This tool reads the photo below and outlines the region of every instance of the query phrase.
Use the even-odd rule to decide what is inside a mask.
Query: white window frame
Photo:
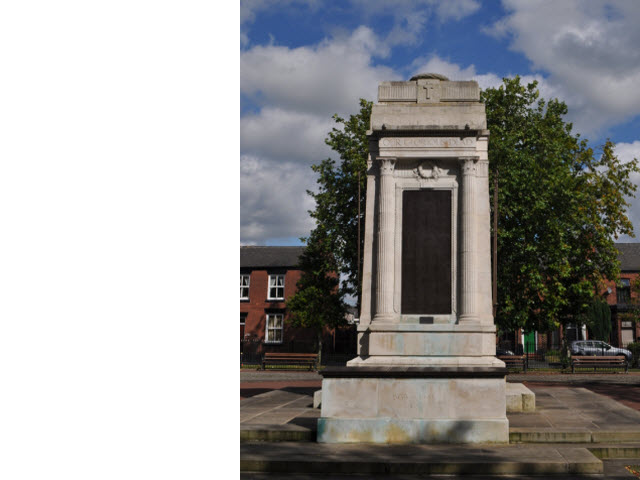
[[[249,300],[250,280],[250,275],[246,274],[240,274],[240,300]],[[247,295],[245,296],[242,295],[243,288],[246,288]],[[246,278],[246,285],[243,285],[243,279]]]
[[[267,298],[269,300],[284,300],[285,278],[285,274],[270,274],[269,276]],[[282,296],[275,296],[271,296],[272,287],[276,289],[276,295],[278,294],[278,289],[282,289]],[[282,285],[278,285],[278,281],[281,277],[282,281]]]
[[[622,304],[626,304],[630,302],[631,294],[631,278],[621,278],[619,284],[617,286],[616,297],[616,303]],[[621,298],[623,296],[629,298]]]
[[[265,330],[265,343],[274,344],[279,344],[283,343],[284,317],[283,313],[271,313],[266,315]],[[270,324],[276,321],[279,317],[279,327],[274,326],[270,328]],[[277,335],[274,335],[276,331],[280,331],[280,340],[276,340]],[[270,331],[274,333],[270,335]]]

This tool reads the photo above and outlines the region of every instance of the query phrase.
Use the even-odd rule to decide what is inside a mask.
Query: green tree
[[[619,277],[619,266],[614,241],[621,233],[633,236],[633,227],[626,214],[628,196],[633,196],[636,187],[630,179],[631,173],[639,171],[637,160],[623,164],[615,155],[613,142],[607,141],[598,155],[579,136],[572,134],[572,125],[562,120],[567,111],[566,104],[556,99],[546,101],[539,97],[536,81],[523,87],[518,77],[503,80],[502,86],[485,90],[481,97],[486,105],[488,127],[491,133],[489,145],[490,184],[493,191],[493,180],[498,177],[498,304],[496,322],[504,329],[549,330],[583,315],[592,303],[595,293],[605,280]]]
[[[324,326],[335,327],[345,324],[346,306],[344,300],[345,294],[353,295],[359,300],[361,287],[359,277],[362,259],[358,252],[362,250],[363,236],[358,233],[359,228],[363,228],[366,163],[368,155],[368,141],[366,135],[369,125],[372,103],[360,99],[360,112],[346,120],[336,115],[332,116],[340,128],[333,128],[325,141],[340,157],[339,163],[329,158],[311,167],[318,175],[318,192],[307,191],[314,198],[316,205],[315,210],[309,212],[316,224],[309,237],[302,239],[307,245],[299,265],[303,272],[296,293],[288,302],[292,325],[315,328],[320,356],[322,348],[322,332]],[[341,272],[345,278],[340,282]]]
[[[322,347],[322,337],[324,326],[334,328],[346,323],[345,315],[346,309],[339,283],[338,264],[336,257],[332,252],[330,243],[325,241],[326,235],[324,229],[320,224],[311,234],[308,240],[306,249],[300,258],[299,266],[302,271],[302,275],[297,285],[297,292],[286,302],[291,315],[291,325],[299,327],[313,328],[316,333],[318,353],[318,365],[321,361]]]
[[[358,251],[362,252],[365,238],[357,232],[364,229],[364,204],[366,181],[366,164],[368,156],[368,140],[366,134],[370,124],[372,103],[360,98],[360,110],[358,114],[352,115],[346,120],[336,115],[332,116],[340,128],[334,127],[325,141],[340,157],[339,163],[329,158],[311,167],[318,175],[317,183],[319,188],[317,192],[308,191],[315,201],[316,207],[310,214],[322,229],[318,234],[309,238],[307,243],[321,241],[329,246],[336,259],[338,269],[345,277],[341,286],[343,293],[360,298],[361,281],[358,277],[362,263],[362,254],[358,263]]]
[[[602,298],[596,297],[587,308],[583,316],[582,322],[587,326],[593,338],[607,342],[610,340],[611,326],[611,311],[609,305]]]

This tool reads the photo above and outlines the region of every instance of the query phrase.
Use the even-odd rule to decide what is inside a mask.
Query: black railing
[[[527,369],[527,371],[554,370],[570,369],[570,354],[568,350],[564,356],[562,345],[553,345],[549,347],[525,343],[524,345],[520,344],[510,350],[515,354],[524,356]],[[339,353],[328,351],[323,351],[321,358],[321,366],[344,366],[350,360],[357,356],[356,352],[350,353]],[[246,367],[260,367],[262,362],[262,351],[249,351],[245,348],[244,353],[241,353],[241,366]],[[595,355],[612,355],[604,348]],[[301,353],[316,353],[312,350],[307,350]],[[634,361],[638,353],[634,352]]]

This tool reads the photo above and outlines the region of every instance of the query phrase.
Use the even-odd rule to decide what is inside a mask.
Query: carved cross
[[[433,90],[434,88],[433,86],[429,85],[424,85],[423,88],[425,89],[426,93],[426,99],[430,99],[430,90]]]

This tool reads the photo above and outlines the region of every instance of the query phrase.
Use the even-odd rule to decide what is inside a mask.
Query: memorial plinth
[[[490,226],[486,116],[476,82],[449,81],[440,75],[424,74],[405,82],[384,82],[379,86],[378,103],[372,107],[368,166],[362,299],[358,335],[358,356],[343,368],[323,371],[321,418],[318,422],[318,441],[330,443],[362,442],[391,443],[508,443],[508,423],[505,412],[505,364],[495,357],[495,324],[492,316]]]

